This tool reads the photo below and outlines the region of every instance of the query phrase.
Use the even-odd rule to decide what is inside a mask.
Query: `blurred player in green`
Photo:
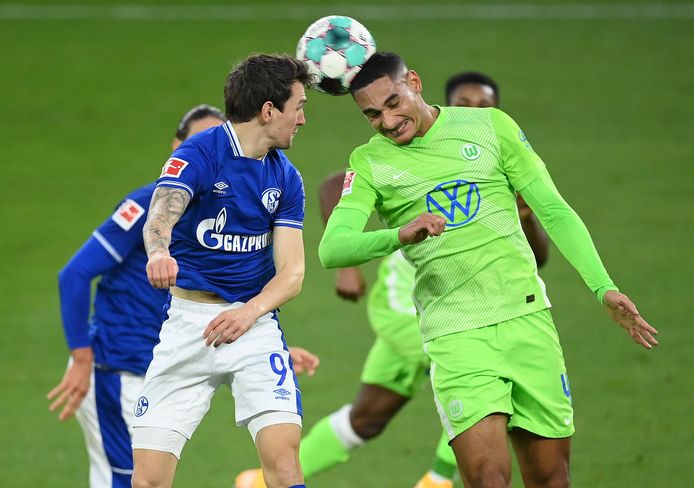
[[[494,108],[481,109],[431,106],[421,98],[422,80],[394,53],[374,53],[352,83],[352,97],[378,134],[352,153],[339,204],[333,211],[318,251],[323,264],[331,269],[353,266],[400,251],[416,268],[413,295],[425,350],[431,362],[431,379],[437,408],[466,488],[510,487],[511,466],[508,437],[516,453],[526,487],[569,487],[570,437],[574,431],[570,390],[561,349],[549,310],[550,305],[532,251],[523,233],[516,204],[516,191],[521,194],[556,244],[616,322],[628,332],[635,342],[649,349],[655,345],[657,331],[640,316],[634,304],[617,289],[604,268],[585,226],[557,191],[545,167],[518,126],[508,115]],[[375,209],[389,229],[364,233],[366,222]]]
[[[376,336],[376,340],[369,353],[361,375],[361,386],[354,401],[316,423],[301,443],[300,460],[306,477],[347,461],[352,450],[379,435],[400,410],[420,389],[429,367],[429,361],[423,350],[412,294],[415,270],[398,251],[384,258],[378,269],[378,276],[368,297],[367,308],[369,322]],[[449,105],[476,107],[498,106],[498,86],[489,76],[475,72],[466,72],[454,76],[446,83],[446,98]],[[457,471],[455,458],[444,433],[437,448],[436,458],[431,469],[418,483],[415,488],[452,488],[452,479]],[[520,198],[518,203],[521,222],[539,267],[547,260],[548,237],[527,205]],[[358,267],[347,267],[336,270],[336,291],[339,296],[349,301],[357,301],[365,294],[366,282]],[[340,198],[346,173],[340,172],[327,177],[320,186],[319,197],[321,211],[325,224]],[[264,488],[260,470],[251,470],[241,474],[236,482],[237,488]]]

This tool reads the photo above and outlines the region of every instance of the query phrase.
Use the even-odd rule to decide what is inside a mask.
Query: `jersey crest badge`
[[[126,199],[118,208],[112,216],[112,220],[125,231],[129,231],[133,226],[145,213],[145,209],[132,199]]]
[[[462,146],[461,150],[461,154],[463,158],[469,161],[473,161],[478,159],[481,155],[481,148],[475,144],[469,143]]]
[[[356,171],[347,171],[345,174],[345,178],[343,184],[342,192],[342,196],[348,195],[352,193],[353,184],[356,177]]]
[[[170,158],[165,164],[162,170],[160,177],[173,177],[178,178],[182,172],[189,163],[180,159],[174,158]]]
[[[279,204],[281,194],[281,190],[275,188],[271,188],[264,191],[261,197],[261,201],[269,213],[272,214],[276,211]]]

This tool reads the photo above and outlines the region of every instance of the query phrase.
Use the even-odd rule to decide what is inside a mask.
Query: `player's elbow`
[[[305,269],[303,265],[297,265],[299,264],[293,266],[284,273],[284,288],[290,296],[289,298],[294,298],[301,292],[305,273]]]
[[[341,267],[341,264],[339,258],[339,253],[335,250],[334,238],[331,238],[324,235],[320,242],[318,252],[320,261],[323,267],[330,269]]]
[[[61,270],[58,275],[58,284],[60,290],[65,290],[69,288],[75,281],[80,275],[79,268],[73,260],[70,260]]]

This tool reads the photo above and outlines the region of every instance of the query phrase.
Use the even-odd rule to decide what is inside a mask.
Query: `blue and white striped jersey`
[[[273,229],[279,225],[302,229],[304,214],[304,189],[300,173],[280,150],[272,150],[260,160],[245,157],[240,143],[229,121],[222,125],[202,132],[184,141],[164,166],[156,187],[172,187],[186,190],[192,198],[185,212],[174,228],[170,251],[180,267],[176,282],[181,288],[214,292],[229,302],[245,302],[258,294],[275,273],[272,246]]]

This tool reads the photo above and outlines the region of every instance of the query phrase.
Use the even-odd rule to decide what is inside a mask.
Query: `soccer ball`
[[[308,63],[311,72],[318,77],[316,87],[319,91],[333,95],[342,95],[348,93],[351,82],[361,69],[363,65],[376,50],[376,45],[372,35],[361,23],[349,17],[344,16],[332,15],[320,19],[310,25],[299,40],[297,47],[297,58]]]

